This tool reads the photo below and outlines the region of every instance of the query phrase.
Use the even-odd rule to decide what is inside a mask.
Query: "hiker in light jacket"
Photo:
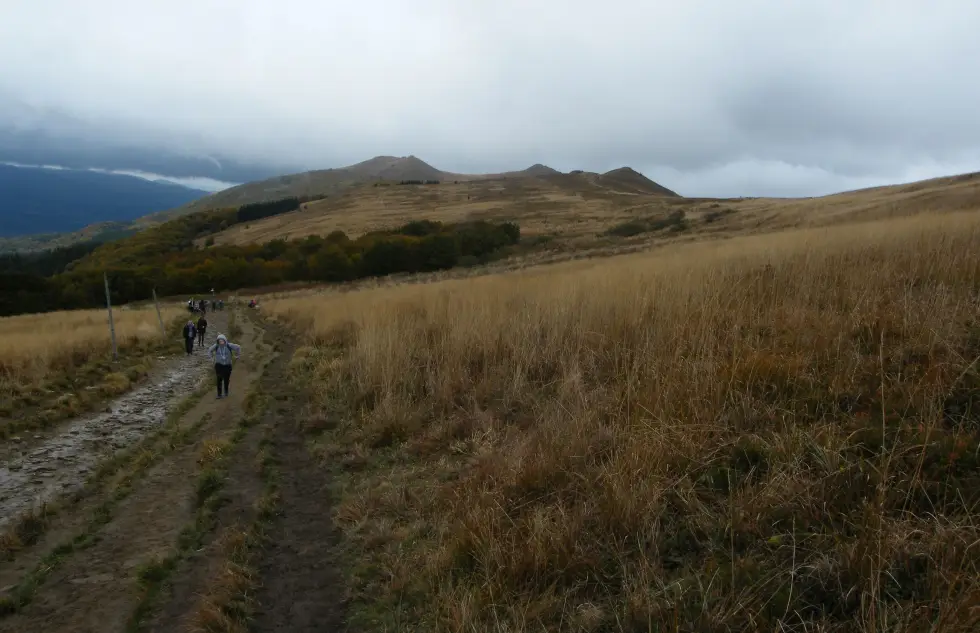
[[[185,343],[186,353],[190,355],[193,351],[193,348],[196,335],[196,328],[193,321],[189,320],[183,329],[183,336]]]
[[[240,358],[241,352],[241,346],[228,342],[224,334],[218,334],[216,342],[208,350],[208,358],[214,358],[216,378],[217,380],[218,399],[228,396],[229,385],[232,368],[232,353],[236,358]]]

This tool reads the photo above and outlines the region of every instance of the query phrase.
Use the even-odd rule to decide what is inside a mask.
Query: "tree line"
[[[441,270],[486,262],[520,241],[520,229],[517,224],[480,221],[451,224],[428,221],[411,222],[391,230],[370,232],[353,240],[342,231],[290,240],[274,240],[264,244],[199,246],[201,240],[240,221],[240,208],[190,214],[114,242],[50,253],[31,260],[10,260],[0,271],[0,315],[104,306],[103,271],[108,275],[114,304],[149,299],[154,288],[159,296],[194,294],[213,288],[220,291],[246,287],[259,287],[295,281],[344,282],[368,277]],[[292,201],[252,209],[249,213],[287,209]]]
[[[299,198],[294,197],[270,201],[251,203],[241,206],[236,213],[236,218],[238,222],[252,221],[285,213],[299,209],[301,202]]]
[[[22,273],[40,276],[49,276],[65,270],[68,265],[93,251],[99,246],[99,242],[93,241],[86,241],[79,244],[36,252],[24,253],[0,254],[0,274],[13,273]]]

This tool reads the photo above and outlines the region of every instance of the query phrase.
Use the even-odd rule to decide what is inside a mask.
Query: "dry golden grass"
[[[559,263],[596,259],[648,251],[652,248],[754,235],[787,229],[822,227],[915,216],[921,214],[943,215],[980,208],[980,176],[979,172],[907,184],[854,191],[817,198],[785,199],[762,198],[731,200],[656,198],[653,202],[625,207],[620,215],[609,215],[585,233],[570,232],[555,238],[561,231],[526,239],[516,253],[489,264],[475,267],[459,267],[445,271],[362,279],[341,286],[295,283],[293,288],[272,287],[251,289],[245,292],[246,296],[263,297],[263,301],[294,296],[308,296],[311,292],[326,294],[373,288],[385,288],[411,283],[428,283],[450,279],[469,279],[489,274],[534,268]],[[684,229],[672,224],[665,230],[646,232],[630,238],[615,237],[594,233],[639,220],[661,220],[680,210],[684,211]],[[409,204],[401,214],[373,224],[370,228],[390,228],[413,217]],[[358,217],[371,222],[372,214],[362,208],[361,215],[350,220],[358,227]],[[305,216],[312,228],[319,221],[315,215]],[[467,217],[442,218],[453,222]],[[514,219],[509,214],[494,219]],[[274,231],[265,237],[272,239],[278,235]],[[641,197],[631,193],[633,203]],[[288,228],[294,225],[282,220]]]
[[[252,561],[250,550],[255,548],[256,535],[250,531],[243,530],[237,525],[225,529],[218,537],[216,545],[224,560],[214,577],[210,578],[206,591],[201,595],[199,601],[191,614],[191,631],[203,633],[245,633],[248,629],[247,622],[252,606],[241,601],[248,598],[250,590],[254,589],[255,579],[249,565]]]
[[[103,310],[82,310],[0,318],[0,373],[5,379],[23,382],[34,382],[53,372],[63,371],[79,366],[94,357],[111,357],[111,349],[107,313]],[[153,308],[134,310],[117,308],[113,313],[117,344],[120,350],[135,346],[147,341],[156,341],[162,337],[156,313]],[[161,310],[165,323],[172,323],[180,314],[180,309],[168,307]]]
[[[325,235],[334,230],[342,230],[353,237],[375,230],[388,229],[411,220],[429,219],[448,223],[477,219],[498,220],[518,220],[526,234],[591,235],[613,220],[632,218],[637,207],[653,206],[659,209],[666,199],[662,196],[617,192],[591,185],[587,180],[567,176],[569,182],[533,178],[451,183],[421,186],[358,186],[338,196],[305,204],[299,211],[234,226],[214,236],[217,244],[263,243],[277,238],[294,239],[314,235]]]
[[[980,215],[969,213],[799,231],[666,248],[660,252],[470,280],[267,302],[265,310],[307,334],[320,409],[312,413],[325,466],[340,468],[341,500],[336,515],[351,548],[352,618],[377,630],[484,631],[980,631],[980,375]]]
[[[980,209],[980,172],[933,179],[906,184],[865,189],[812,198],[796,199],[771,199],[761,198],[741,200],[732,207],[743,214],[743,228],[778,228],[824,226],[845,222],[891,219],[922,214],[969,211]]]
[[[925,212],[951,212],[977,208],[980,203],[980,173],[803,199],[717,199],[677,198],[615,190],[598,184],[586,174],[546,177],[448,183],[435,186],[357,186],[339,196],[305,204],[300,211],[234,226],[214,236],[217,244],[263,243],[278,238],[294,239],[341,230],[354,237],[372,230],[390,229],[411,220],[430,219],[449,223],[478,219],[519,222],[525,236],[548,236],[576,249],[606,244],[601,234],[618,225],[639,220],[663,218],[673,212],[683,212],[686,223],[682,236],[716,235],[813,226],[906,216]],[[642,235],[641,240],[676,238],[678,233]]]
[[[128,389],[135,374],[145,373],[148,363],[144,357],[163,343],[156,311],[152,307],[143,309],[114,309],[114,322],[121,363],[115,367],[111,362],[111,346],[106,311],[98,310],[61,312],[0,318],[0,416],[16,416],[20,409],[54,403],[53,407],[66,413],[76,412],[86,388],[98,383],[99,396],[112,396]],[[180,310],[173,306],[160,309],[166,325],[171,324],[180,317]]]

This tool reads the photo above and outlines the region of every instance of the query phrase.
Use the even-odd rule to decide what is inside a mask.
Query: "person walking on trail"
[[[183,335],[185,343],[186,352],[189,356],[193,351],[194,343],[196,335],[196,328],[193,321],[189,320],[183,329]]]
[[[207,319],[203,315],[198,319],[196,327],[198,339],[198,346],[203,347],[205,343],[205,336],[208,325]]]
[[[216,342],[208,350],[208,357],[214,359],[217,383],[218,399],[228,396],[230,378],[232,370],[232,354],[234,353],[235,358],[240,358],[241,352],[241,347],[228,341],[224,334],[218,334]]]

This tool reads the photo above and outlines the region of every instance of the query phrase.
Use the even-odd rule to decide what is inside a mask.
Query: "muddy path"
[[[308,411],[309,385],[294,373],[292,360],[298,344],[291,333],[238,311],[243,357],[233,371],[229,398],[216,400],[210,375],[206,394],[157,427],[134,421],[121,445],[138,447],[120,470],[87,487],[81,501],[63,504],[40,539],[0,562],[0,633],[26,632],[131,633],[206,631],[299,632],[344,630],[345,592],[337,551],[338,537],[333,522],[329,472],[309,452],[303,427]],[[92,445],[77,439],[99,419],[104,424],[126,425],[125,419],[109,424],[106,416],[91,416],[64,424],[59,433],[20,457],[26,461],[43,448],[31,463],[59,474],[37,480],[69,481],[72,471],[84,479],[82,467],[95,468],[99,458],[118,448]],[[206,375],[205,359],[187,359],[184,377],[191,386]],[[182,390],[163,386],[158,397],[164,412]],[[69,459],[56,459],[65,444],[76,451]],[[146,412],[133,392],[134,411]],[[36,494],[38,488],[15,488]]]
[[[174,405],[193,391],[209,366],[206,356],[206,348],[196,346],[193,354],[178,356],[153,373],[147,383],[110,402],[106,411],[67,421],[45,435],[36,435],[30,440],[13,441],[0,446],[0,531],[26,512],[43,504],[77,492],[85,485],[90,473],[100,464],[117,452],[132,447],[164,422]],[[209,340],[228,327],[228,311],[211,315]]]
[[[247,398],[260,368],[254,356],[256,349],[262,347],[263,330],[244,321],[240,340],[245,354],[254,358],[235,365],[229,398],[217,400],[211,391],[181,418],[186,431],[181,442],[125,486],[123,496],[106,492],[110,499],[119,499],[103,522],[85,525],[80,532],[70,535],[71,547],[65,549],[64,540],[47,539],[39,549],[49,548],[48,553],[34,552],[33,558],[43,557],[35,571],[24,570],[17,587],[22,587],[42,570],[43,576],[23,606],[0,620],[0,632],[29,631],[120,632],[133,630],[134,616],[145,597],[145,582],[164,561],[173,558],[181,543],[194,528],[201,512],[201,464],[209,449],[228,440],[245,415]]]
[[[290,362],[297,346],[288,335],[273,324],[265,324],[269,339],[280,343],[276,354],[259,379],[256,389],[263,401],[262,414],[248,430],[232,458],[225,490],[227,502],[218,512],[217,523],[208,542],[188,560],[174,580],[167,599],[145,629],[154,633],[177,631],[251,631],[257,633],[291,633],[343,631],[345,592],[335,550],[337,539],[332,524],[328,475],[308,452],[301,422],[307,413],[308,387],[291,375]],[[229,543],[244,538],[251,530],[259,544],[247,559],[230,560]],[[273,507],[263,505],[266,499],[275,499]],[[236,592],[228,587],[239,585]]]
[[[173,631],[245,630],[228,626],[236,620],[227,613],[227,586],[242,569],[243,561],[230,561],[229,545],[243,539],[248,532],[254,529],[262,512],[263,496],[269,494],[265,473],[269,439],[278,425],[299,415],[301,403],[298,398],[282,403],[283,393],[298,393],[289,376],[289,364],[296,345],[286,344],[269,351],[265,365],[252,393],[258,403],[242,431],[242,437],[228,457],[227,476],[221,493],[223,502],[215,515],[214,525],[200,546],[182,561],[157,609],[147,620],[143,629],[152,633],[167,633]],[[276,332],[267,330],[267,337],[276,341]],[[245,627],[245,620],[240,617],[236,623],[241,627]],[[240,599],[247,604],[249,596],[241,595]]]
[[[274,392],[274,401],[268,414],[277,420],[270,433],[270,452],[275,463],[279,465],[279,506],[275,517],[267,527],[266,543],[258,567],[261,582],[256,595],[257,608],[253,630],[264,633],[305,633],[343,631],[346,594],[338,561],[339,532],[335,529],[332,515],[333,505],[328,472],[318,464],[307,448],[303,424],[309,394],[288,380]]]

